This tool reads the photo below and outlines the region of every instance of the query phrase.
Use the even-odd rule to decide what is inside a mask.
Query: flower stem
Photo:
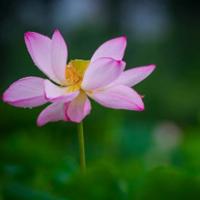
[[[84,122],[80,122],[78,125],[78,136],[79,144],[80,160],[80,169],[82,173],[85,173],[86,169],[85,153],[85,149],[84,138],[83,123]]]

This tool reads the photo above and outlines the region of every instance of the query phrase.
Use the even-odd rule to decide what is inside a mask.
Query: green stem
[[[79,144],[80,160],[80,169],[82,173],[85,173],[86,169],[85,153],[84,138],[83,123],[84,122],[80,122],[78,125],[78,136]]]

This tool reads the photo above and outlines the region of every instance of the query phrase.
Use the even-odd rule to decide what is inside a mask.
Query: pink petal
[[[67,102],[73,100],[79,93],[79,91],[72,92],[68,92],[68,88],[66,87],[61,87],[54,84],[48,80],[45,80],[44,84],[45,88],[45,93],[46,97],[49,101],[54,102],[58,101]]]
[[[154,70],[156,66],[154,65],[149,65],[147,66],[134,68],[129,70],[124,71],[113,83],[110,84],[115,85],[119,84],[122,85],[126,85],[130,87],[131,87],[135,85],[143,80],[151,74]]]
[[[68,104],[57,102],[51,104],[42,111],[38,117],[37,121],[37,125],[40,126],[42,126],[48,123],[49,122],[54,122],[62,120],[63,121],[69,121],[68,116],[67,118],[66,113],[65,115],[68,105]]]
[[[106,88],[102,90],[93,91],[93,93],[88,94],[88,95],[100,104],[106,107],[117,109],[121,109],[132,110],[140,111],[144,110],[144,105],[141,98],[139,94],[133,90],[133,89],[126,86],[121,85],[117,85],[112,87]]]
[[[55,31],[52,38],[52,53],[52,68],[57,78],[63,83],[67,82],[66,81],[65,71],[66,67],[67,57],[68,53],[67,51],[67,47],[63,38],[61,34],[58,30],[55,30]]]
[[[78,97],[73,100],[69,105],[67,112],[67,114],[71,121],[79,123],[80,122],[89,114],[91,109],[91,105],[89,100],[86,95],[82,92],[83,93],[80,93]]]
[[[109,40],[104,43],[96,50],[91,59],[91,62],[95,61],[96,59],[104,57],[108,57],[112,58],[116,60],[122,60],[122,58],[123,58],[127,43],[127,40],[125,36],[120,36],[122,37],[119,37]]]
[[[27,78],[23,78],[15,82],[7,89],[3,95],[3,101],[11,105],[18,107],[30,108],[38,106],[43,104],[47,102],[46,98],[45,100],[44,85],[44,79],[36,77],[25,77]]]
[[[52,69],[51,60],[51,39],[45,36],[38,33],[32,32],[26,32],[24,37],[27,48],[30,55],[33,61],[38,68],[51,79],[56,82],[59,83],[61,83],[60,82],[54,73]]]
[[[106,86],[117,78],[118,78],[124,69],[125,65],[125,62],[121,61],[117,61],[113,59],[109,58],[101,58],[91,63],[90,64],[84,75],[83,81],[82,84],[82,88],[86,90],[91,90]]]

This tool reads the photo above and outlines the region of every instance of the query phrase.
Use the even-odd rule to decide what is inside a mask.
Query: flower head
[[[31,76],[23,78],[15,82],[7,89],[3,95],[3,100],[9,104],[18,107],[30,108],[42,105],[49,102],[52,103],[44,109],[40,114],[37,120],[37,124],[41,126],[49,122],[57,121],[61,120],[66,121],[80,122],[90,113],[91,107],[89,97],[105,107],[117,109],[122,109],[140,111],[144,110],[144,105],[141,96],[134,90],[131,87],[143,80],[155,70],[155,65],[151,65],[139,67],[124,71],[126,63],[121,59],[123,59],[126,46],[126,37],[123,36],[112,39],[104,43],[95,51],[90,60],[84,60],[78,59],[72,60],[67,64],[68,53],[67,46],[61,34],[57,29],[53,34],[52,38],[47,37],[38,33],[32,32],[27,32],[24,37],[27,49],[34,63],[49,79],[45,79]]]

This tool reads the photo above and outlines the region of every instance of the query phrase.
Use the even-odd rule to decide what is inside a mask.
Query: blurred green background
[[[38,76],[44,76],[34,65],[26,50],[23,38],[24,32],[29,31],[39,32],[50,36],[55,28],[60,29],[68,44],[70,59],[77,58],[89,59],[96,48],[106,40],[124,34],[128,36],[128,45],[125,57],[127,67],[131,67],[155,63],[157,67],[156,71],[147,79],[135,87],[144,97],[146,110],[140,113],[120,110],[111,110],[101,107],[92,101],[93,111],[84,122],[86,146],[86,153],[88,170],[86,175],[80,175],[79,170],[79,163],[77,133],[76,124],[60,122],[47,125],[41,128],[36,127],[36,119],[42,107],[30,110],[15,108],[0,102],[0,200],[80,200],[112,200],[143,200],[200,199],[200,65],[200,14],[198,1],[158,0],[64,0],[1,0],[0,5],[0,49],[1,57],[0,90],[1,94],[13,82],[20,78],[31,75]]]

